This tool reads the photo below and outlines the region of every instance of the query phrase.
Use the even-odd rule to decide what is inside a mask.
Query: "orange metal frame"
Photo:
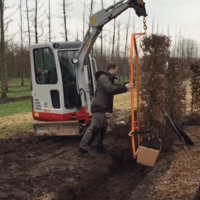
[[[136,88],[135,86],[132,90],[131,88],[131,110],[132,120],[131,122],[132,126],[131,131],[129,134],[132,140],[132,144],[133,156],[135,159],[137,155],[137,152],[135,142],[135,137],[133,133],[135,132],[135,130],[139,131],[140,127],[139,120],[140,122],[140,117],[139,108],[140,104],[139,93],[139,57],[137,48],[136,39],[143,35],[145,35],[145,33],[135,33],[131,35],[130,55],[130,67],[131,79],[131,83],[134,83],[134,56],[133,54],[135,49],[135,59],[136,81]],[[137,94],[137,103],[135,106],[134,99],[134,89],[136,89]],[[137,115],[137,120],[135,120],[135,118],[134,113],[136,107]],[[140,135],[138,135],[138,143],[140,140]],[[138,36],[137,38],[135,37]]]

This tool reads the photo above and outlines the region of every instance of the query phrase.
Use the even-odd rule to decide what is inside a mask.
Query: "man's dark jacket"
[[[127,88],[124,86],[117,86],[113,85],[115,79],[117,78],[108,72],[100,71],[99,71],[95,73],[95,76],[97,83],[96,87],[95,98],[91,106],[91,112],[94,113],[98,112],[105,113],[107,112],[112,113],[113,109],[113,98],[115,94],[118,94],[123,93],[127,91]]]

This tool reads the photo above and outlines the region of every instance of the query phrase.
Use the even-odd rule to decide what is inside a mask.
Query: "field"
[[[21,86],[21,80],[18,78],[14,78],[16,79],[12,79],[8,81],[8,92],[7,94],[8,98],[13,98],[26,97],[31,95],[30,85],[31,81],[26,78],[24,80],[24,84],[25,85]],[[1,87],[0,88],[0,93],[1,91]],[[1,86],[1,82],[0,85]]]
[[[31,106],[29,100],[4,103],[0,104],[0,170],[1,177],[0,182],[0,200],[7,200],[93,200],[105,200],[109,199],[114,200],[139,200],[137,199],[152,200],[193,199],[194,195],[199,183],[199,169],[200,161],[199,157],[200,145],[199,135],[200,129],[198,126],[187,126],[186,128],[190,131],[192,139],[196,142],[197,146],[191,147],[186,151],[180,141],[177,140],[167,151],[162,153],[159,161],[154,168],[143,166],[136,163],[132,156],[131,145],[131,141],[128,135],[130,129],[130,125],[117,125],[114,123],[125,119],[130,112],[131,102],[131,92],[115,96],[114,111],[113,115],[108,115],[108,121],[111,131],[108,132],[105,142],[106,149],[104,153],[96,153],[88,158],[84,158],[78,157],[77,150],[81,138],[47,137],[36,137],[33,133],[32,125]],[[187,111],[189,114],[190,108],[189,100],[190,96],[189,81],[186,81],[187,91]],[[16,87],[18,92],[24,93],[23,89]]]
[[[24,79],[24,86],[20,86],[20,80],[21,79],[18,78],[8,81],[8,91],[7,95],[9,99],[8,100],[7,102],[1,102],[1,99],[0,102],[0,130],[1,130],[0,134],[0,138],[16,133],[33,130],[32,127],[31,105],[31,101],[30,97],[31,93],[30,86],[30,80],[26,79]],[[24,99],[29,99],[27,100],[22,100]]]

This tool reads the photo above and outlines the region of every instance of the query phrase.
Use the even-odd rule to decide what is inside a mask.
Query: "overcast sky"
[[[146,10],[148,14],[147,19],[148,33],[152,33],[152,27],[153,15],[154,17],[154,32],[157,32],[157,28],[160,33],[168,34],[168,26],[169,28],[169,34],[174,42],[175,35],[181,35],[185,38],[189,38],[194,40],[200,45],[200,0],[144,0],[146,4]],[[82,29],[83,9],[83,5],[82,3],[84,0],[68,0],[72,2],[72,9],[74,10],[67,12],[70,17],[67,21],[69,32],[70,34],[69,39],[72,40],[76,39],[76,30],[77,32],[76,23],[78,27],[79,37],[82,41]],[[62,15],[62,7],[58,5],[63,1],[61,0],[51,0],[52,8],[52,25],[53,23],[52,31],[54,36],[53,40],[58,41],[62,41],[63,39],[61,32],[63,32],[62,19],[58,17]],[[133,9],[128,9],[117,18],[122,24],[122,28],[126,26],[128,19],[129,14],[129,10],[131,10],[130,35],[133,31],[133,25],[135,21],[135,29],[137,32],[141,30],[142,25],[142,17],[138,18],[134,13]],[[19,20],[19,11],[17,11],[13,17],[13,22],[9,26],[8,31],[9,35],[19,30],[18,26]],[[16,4],[14,8],[6,10],[5,15],[8,17],[19,4],[19,0],[6,0],[5,2],[8,6]],[[95,0],[95,5],[93,13],[94,13],[101,9],[100,0]],[[111,31],[112,27],[113,21],[110,21],[104,28],[107,35],[109,30]],[[113,4],[114,0],[104,0],[105,8]],[[45,38],[48,38],[47,32],[47,28],[45,28],[45,33],[43,38],[39,39],[40,43],[45,41]],[[42,9],[47,8],[48,2],[47,0],[39,0],[45,4]],[[27,30],[26,20],[24,11],[24,31]],[[33,8],[34,6],[34,0],[29,0],[29,6]],[[43,27],[47,26],[47,18],[43,14],[44,20],[46,25]],[[19,41],[19,34],[15,37],[15,41]],[[25,4],[22,9],[25,11]],[[121,31],[122,36],[125,30]],[[85,0],[89,4],[90,0]],[[24,36],[24,40],[27,41],[26,37]],[[87,19],[89,13],[87,11]],[[33,44],[35,39],[32,39]],[[32,28],[33,31],[33,25]]]

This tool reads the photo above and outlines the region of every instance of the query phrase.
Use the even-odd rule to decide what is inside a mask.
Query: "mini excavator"
[[[70,42],[56,42],[31,45],[30,48],[31,70],[32,78],[32,113],[34,120],[34,127],[36,135],[80,135],[85,131],[83,131],[90,123],[92,117],[91,112],[91,105],[95,92],[95,73],[97,70],[97,66],[94,58],[91,58],[90,54],[89,54],[95,42],[103,27],[103,26],[129,8],[133,8],[138,17],[142,16],[147,17],[144,0],[121,0],[113,5],[94,14],[91,18],[88,29],[85,35],[83,42],[78,41]]]

